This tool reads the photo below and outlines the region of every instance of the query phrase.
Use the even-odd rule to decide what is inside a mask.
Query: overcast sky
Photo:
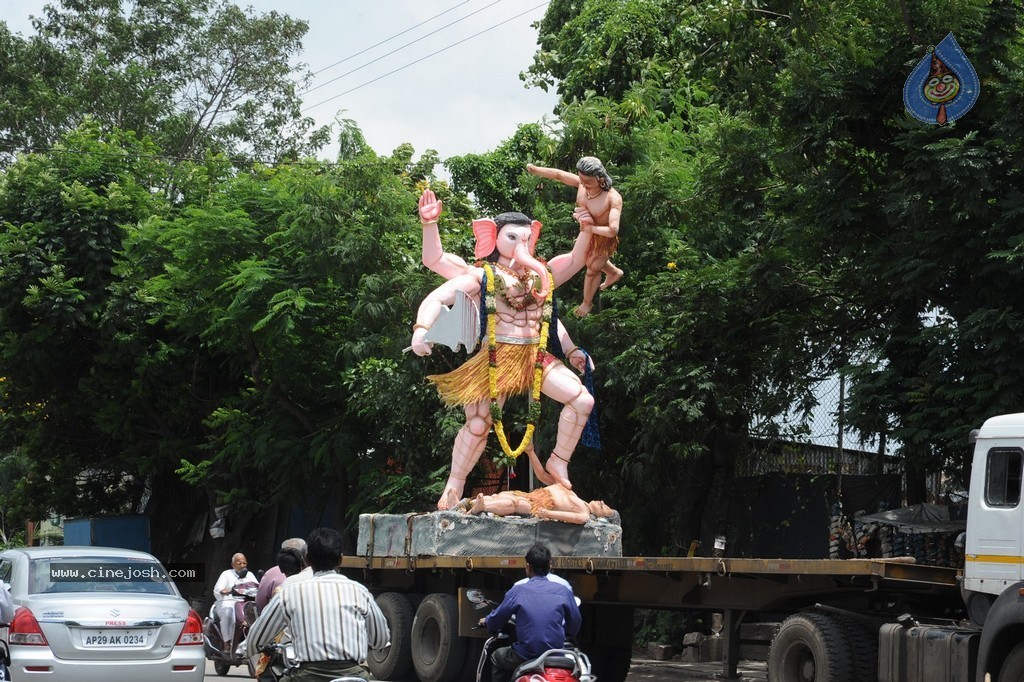
[[[291,0],[239,0],[236,5],[253,7],[257,14],[274,10],[309,22],[301,59],[316,73],[314,88],[303,96],[307,112],[321,124],[331,123],[337,115],[355,120],[376,152],[387,155],[400,143],[411,142],[418,155],[428,148],[436,149],[441,157],[489,151],[513,134],[518,124],[551,119],[556,97],[537,88],[527,88],[518,75],[531,65],[538,37],[532,25],[542,17],[548,3],[541,0]],[[15,32],[31,34],[30,15],[40,15],[46,0],[3,0],[0,4],[0,18]],[[336,149],[330,148],[321,155],[332,159]]]

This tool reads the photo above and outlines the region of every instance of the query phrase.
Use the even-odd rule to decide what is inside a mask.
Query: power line
[[[495,1],[475,11],[437,29],[432,33],[413,40],[394,49],[377,58],[363,64],[349,71],[318,85],[311,87],[300,94],[305,94],[316,90],[330,84],[383,59],[407,47],[434,35],[438,32],[456,24],[477,14],[502,1],[503,0],[493,0]],[[351,58],[351,56],[335,64],[339,64]],[[368,49],[356,54],[359,54],[373,48],[366,48]],[[386,40],[376,45],[383,44]],[[319,73],[324,70],[316,72]]]
[[[340,64],[377,47],[428,23],[433,20],[465,4],[468,4],[470,0],[464,0],[464,1],[425,20],[411,27],[389,37],[373,45],[340,60],[313,73],[314,76],[319,74]]]
[[[481,35],[540,8],[548,4],[548,0],[545,1],[521,13],[445,47],[379,76],[303,109],[303,115],[314,108],[362,88],[400,71],[439,54]]]
[[[135,152],[122,149],[105,151],[106,150],[75,149],[63,146],[28,145],[22,146],[6,145],[0,142],[0,154],[60,154],[66,156],[93,157],[126,160],[145,159],[168,162],[189,162],[202,166],[210,160],[203,157],[189,157],[160,153],[156,154]],[[253,157],[246,160],[252,163],[267,167],[282,167],[306,165],[311,164],[329,167],[370,167],[373,163],[349,161],[330,161],[322,159],[309,158],[281,161],[273,161]],[[234,163],[227,155],[216,155],[221,160],[232,164]]]

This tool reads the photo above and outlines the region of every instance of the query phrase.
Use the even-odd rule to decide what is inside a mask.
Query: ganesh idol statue
[[[461,317],[460,340],[444,342],[454,349],[459,342],[473,350],[483,328],[482,345],[461,366],[446,374],[429,376],[446,405],[463,407],[466,419],[454,441],[450,474],[437,505],[439,510],[453,509],[461,502],[467,477],[485,450],[489,433],[493,429],[506,456],[514,458],[526,451],[539,478],[546,483],[557,483],[571,490],[567,467],[593,409],[594,399],[578,376],[550,351],[558,350],[581,374],[590,362],[588,355],[574,345],[562,325],[552,318],[553,291],[585,267],[592,225],[585,215],[577,218],[581,229],[571,251],[544,261],[534,256],[542,225],[521,213],[512,212],[473,222],[476,262],[472,266],[456,255],[443,252],[437,228],[443,205],[428,188],[419,199],[419,211],[424,233],[423,263],[448,280],[421,301],[413,328],[411,349],[419,356],[429,355],[438,339],[451,334],[440,327],[451,327],[452,317]],[[558,420],[556,443],[543,467],[533,450],[532,437],[540,412],[541,393],[563,405]],[[522,441],[514,448],[506,437],[502,411],[507,398],[524,394],[529,397],[528,421]]]

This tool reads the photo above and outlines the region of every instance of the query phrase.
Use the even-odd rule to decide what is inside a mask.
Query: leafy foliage
[[[267,169],[225,179],[212,200],[186,210],[171,220],[146,222],[128,247],[129,263],[152,259],[160,268],[138,273],[141,294],[157,302],[158,322],[204,348],[216,349],[218,373],[216,400],[202,420],[209,435],[183,468],[196,480],[216,484],[229,501],[257,503],[290,495],[330,495],[353,488],[365,469],[401,457],[408,471],[417,472],[414,454],[433,451],[413,437],[407,420],[422,421],[425,405],[412,364],[380,360],[399,357],[417,292],[424,292],[423,275],[410,267],[409,252],[419,237],[392,229],[395,224],[408,223],[409,206],[415,206],[414,188],[394,172],[393,160],[368,153],[334,167],[313,163]]]
[[[139,463],[150,456],[143,442],[112,443],[109,437],[121,429],[130,442],[139,436],[132,418],[157,403],[154,396],[143,403],[136,402],[142,386],[122,380],[133,375],[132,345],[137,341],[124,332],[135,313],[136,302],[112,294],[118,282],[111,272],[129,224],[168,210],[167,203],[149,189],[152,179],[162,174],[160,165],[152,160],[153,147],[121,132],[103,140],[96,124],[89,123],[68,135],[51,155],[24,157],[0,178],[0,325],[4,339],[0,353],[0,376],[6,377],[2,409],[5,443],[33,455],[27,477],[17,484],[23,511],[46,512],[48,498],[64,495],[79,499],[83,512],[117,509],[127,500],[140,498]]]
[[[893,12],[892,3],[768,3],[746,0],[713,3],[624,3],[620,2],[553,2],[540,26],[542,47],[529,74],[534,81],[559,86],[564,135],[553,162],[566,168],[579,153],[605,155],[625,197],[620,261],[628,279],[602,296],[605,309],[582,324],[582,338],[609,367],[603,394],[617,433],[631,434],[614,448],[632,497],[673,500],[665,475],[694,465],[666,458],[673,451],[684,459],[712,449],[716,429],[767,437],[778,428],[775,417],[793,408],[806,414],[815,404],[814,383],[840,371],[853,385],[846,417],[864,433],[884,434],[899,441],[914,484],[925,471],[963,469],[963,435],[990,414],[1016,409],[1019,366],[1007,341],[1015,335],[1020,305],[1015,270],[1004,269],[1002,259],[1016,260],[1018,198],[1019,99],[1016,92],[1021,52],[1020,16],[1007,2],[907,3],[908,13]],[[952,127],[925,126],[902,114],[901,84],[926,46],[953,30],[984,82],[982,102]],[[624,60],[615,56],[636,35],[643,44]],[[697,537],[692,526],[669,537]],[[912,501],[923,492],[911,484]]]
[[[54,509],[86,513],[137,510],[156,479],[178,470],[190,483],[204,485],[219,502],[255,507],[301,493],[323,499],[354,488],[366,471],[397,460],[410,477],[429,476],[446,447],[412,436],[436,406],[422,385],[422,367],[408,358],[399,363],[379,358],[401,358],[411,312],[431,283],[418,268],[419,235],[413,221],[415,163],[364,153],[338,166],[312,162],[232,174],[221,158],[202,166],[181,165],[175,173],[185,204],[173,206],[149,189],[152,178],[169,174],[148,145],[123,132],[108,139],[95,123],[67,136],[57,152],[25,156],[5,173],[0,188],[3,354],[3,426],[8,442],[34,454],[31,469],[13,500],[26,512],[38,514]]]
[[[314,120],[302,116],[298,92],[309,77],[302,67],[292,63],[308,25],[276,12],[260,15],[220,0],[60,0],[45,7],[43,16],[33,21],[36,34],[26,38],[11,34],[6,25],[0,26],[0,49],[6,68],[0,79],[0,90],[9,104],[0,114],[1,151],[11,154],[27,148],[46,148],[90,115],[108,130],[117,128],[151,136],[165,156],[199,159],[209,148],[240,160],[253,159],[276,160],[300,158],[321,149],[328,140],[329,129],[314,129]]]

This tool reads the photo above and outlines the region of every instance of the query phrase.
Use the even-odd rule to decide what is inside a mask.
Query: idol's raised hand
[[[423,193],[419,199],[419,213],[422,223],[436,223],[442,212],[443,204],[441,200],[436,199],[435,195],[431,190],[427,189]]]

